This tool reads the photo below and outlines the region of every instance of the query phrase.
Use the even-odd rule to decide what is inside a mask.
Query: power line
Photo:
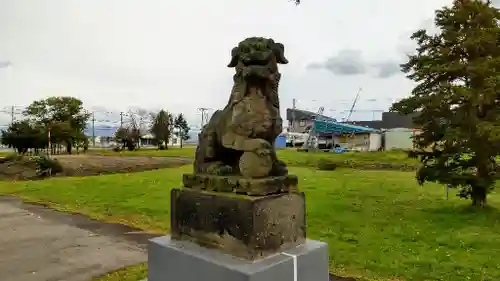
[[[209,122],[208,121],[208,115],[207,111],[212,110],[211,108],[200,107],[199,109],[198,107],[198,111],[202,112],[201,113],[201,124],[200,128],[203,128],[204,124],[205,126],[205,121]]]

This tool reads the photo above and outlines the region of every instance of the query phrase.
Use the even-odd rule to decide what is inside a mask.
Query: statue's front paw
[[[239,162],[239,166],[240,172],[244,177],[255,178],[265,177],[268,176],[272,169],[273,162],[270,154],[270,150],[263,149],[257,151],[260,153],[254,152],[245,152],[241,157]]]
[[[227,165],[223,165],[214,170],[214,174],[219,175],[227,175],[232,173],[233,172],[233,168],[231,166]]]

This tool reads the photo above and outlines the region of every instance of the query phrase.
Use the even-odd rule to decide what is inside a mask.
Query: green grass
[[[4,157],[9,155],[14,153],[10,151],[0,151],[0,157]]]
[[[451,196],[449,201],[445,200],[443,187],[434,184],[416,185],[414,173],[387,171],[367,171],[342,169],[332,172],[317,171],[305,168],[291,168],[291,172],[299,176],[301,189],[307,193],[308,237],[329,243],[331,272],[343,276],[363,277],[367,280],[391,280],[396,277],[400,280],[500,280],[500,268],[494,253],[500,250],[500,211],[492,207],[478,210],[469,208],[470,202]],[[97,219],[123,223],[155,232],[167,232],[169,224],[169,190],[180,185],[181,173],[191,171],[190,165],[182,167],[130,174],[123,174],[78,178],[60,178],[31,182],[0,182],[0,194],[14,194],[29,201],[42,202],[59,210],[82,213]],[[141,279],[145,271],[144,265],[113,273],[100,281],[130,280]],[[499,206],[500,196],[493,194],[489,198],[489,206]]]
[[[111,272],[100,278],[93,280],[96,281],[138,281],[147,278],[147,265],[145,264],[141,264],[134,266],[125,268],[112,272]]]
[[[283,149],[278,151],[278,157],[291,166],[316,166],[321,159],[326,159],[338,163],[342,166],[352,166],[348,163],[353,163],[358,165],[395,164],[413,166],[418,165],[418,161],[414,159],[408,158],[406,153],[399,150],[380,152],[351,152],[339,154],[335,153],[319,152],[299,152],[295,149]],[[190,158],[194,157],[195,149],[194,145],[182,148],[169,148],[168,150],[144,149],[140,149],[136,151],[131,151],[115,152],[111,150],[89,150],[88,153],[100,155],[115,156],[147,156],[186,157]]]

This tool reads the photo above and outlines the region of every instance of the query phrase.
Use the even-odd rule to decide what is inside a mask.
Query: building
[[[416,113],[408,115],[402,115],[396,112],[383,112],[382,116],[382,120],[364,121],[352,121],[348,123],[360,126],[368,126],[383,131],[382,145],[385,150],[398,149],[405,149],[405,150],[414,148],[413,138],[420,131],[413,122],[413,118],[417,115]]]
[[[377,151],[382,149],[381,136],[380,130],[373,128],[343,123],[327,121],[316,120],[313,122],[314,126],[312,132],[313,132],[317,140],[316,146],[321,149],[330,149],[336,147],[341,147],[348,150],[367,151]]]
[[[288,122],[288,131],[298,133],[306,133],[312,128],[314,124],[314,120],[326,121],[331,122],[336,122],[337,120],[333,118],[309,111],[297,109],[287,108],[286,113],[286,118]]]
[[[358,121],[350,121],[346,123],[362,126],[369,127],[382,130],[401,128],[415,129],[417,127],[413,123],[413,119],[417,114],[403,115],[396,112],[382,112],[382,120]]]
[[[381,146],[381,133],[379,128],[363,124],[361,125],[355,125],[351,123],[343,123],[339,122],[334,118],[322,115],[309,111],[297,109],[292,109],[288,108],[286,117],[288,121],[288,134],[297,134],[306,136],[302,143],[307,143],[307,146],[316,147],[320,149],[331,149],[339,146],[347,149],[367,151],[370,150],[380,150]]]

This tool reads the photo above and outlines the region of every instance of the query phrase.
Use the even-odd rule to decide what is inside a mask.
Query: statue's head
[[[252,37],[244,40],[239,43],[238,46],[233,48],[231,53],[232,57],[228,67],[235,67],[238,74],[239,74],[245,79],[265,79],[274,80],[278,71],[277,64],[287,64],[288,62],[284,55],[284,45],[280,43],[276,43],[273,39],[269,39],[260,37]]]

